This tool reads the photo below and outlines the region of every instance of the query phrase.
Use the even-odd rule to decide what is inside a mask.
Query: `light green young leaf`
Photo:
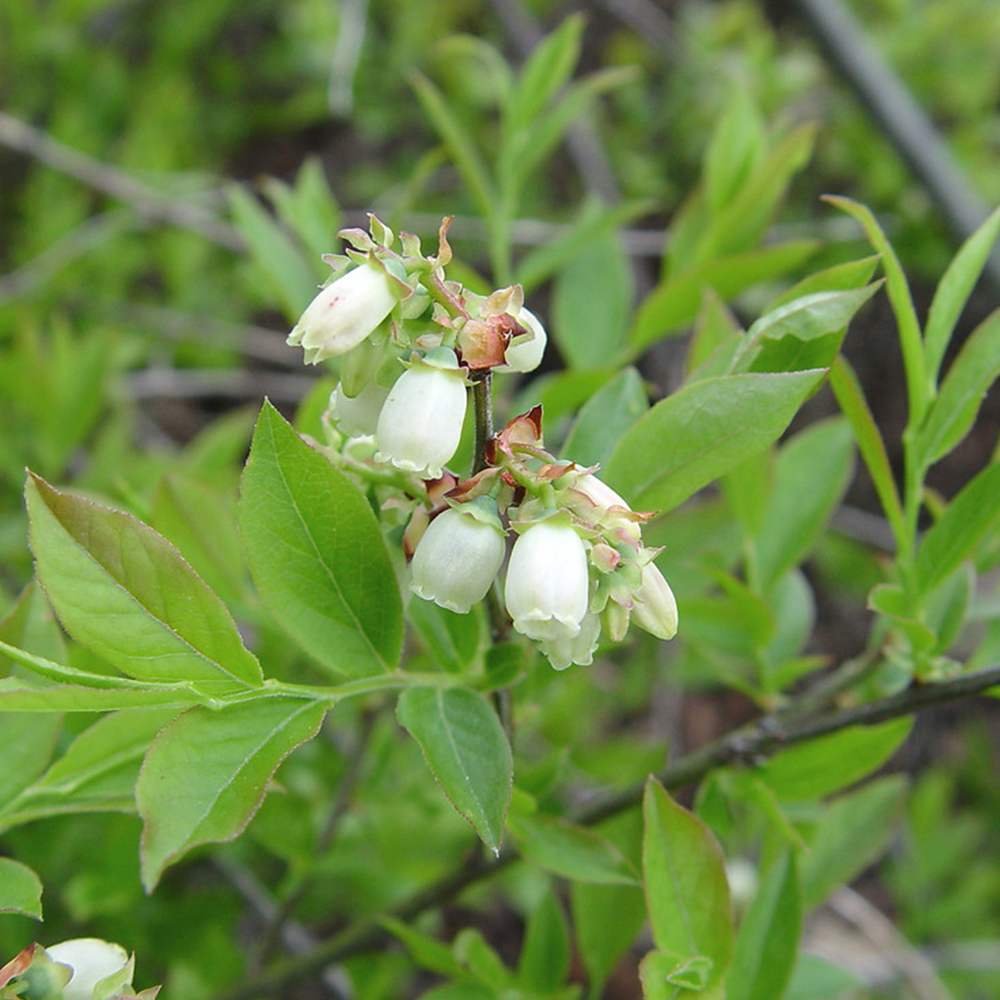
[[[161,732],[146,756],[136,787],[136,804],[144,823],[140,853],[143,882],[149,892],[156,886],[164,869],[196,845],[232,840],[241,833],[263,801],[268,783],[282,761],[294,749],[317,734],[327,707],[311,701],[272,696],[214,711],[199,708],[187,711]]]
[[[508,741],[495,712],[481,695],[463,688],[410,688],[399,697],[396,718],[418,743],[435,778],[458,812],[470,822],[483,842],[495,853],[499,853],[505,818],[510,801],[513,764]]]
[[[32,869],[10,858],[0,857],[0,913],[19,913],[39,920],[43,919],[41,902],[42,886],[41,881]]]
[[[358,489],[321,454],[308,446],[267,401],[258,420],[249,459],[242,478],[240,521],[248,559],[261,598],[280,624],[313,658],[332,671],[357,677],[386,672],[397,666],[402,640],[402,605],[395,577],[375,514]]]
[[[952,500],[941,517],[924,535],[917,554],[916,568],[918,585],[921,593],[927,595],[969,557],[979,542],[995,523],[1000,515],[1000,461],[984,468]]]
[[[544,870],[571,880],[607,885],[636,885],[638,881],[632,866],[616,846],[592,830],[575,825],[558,817],[537,814],[511,816],[508,824],[522,854],[531,862]]]
[[[713,378],[691,384],[654,406],[624,434],[603,471],[605,480],[637,509],[666,511],[674,508],[698,490],[779,438],[805,399],[814,391],[826,374],[823,369],[789,373],[754,373]]]
[[[786,850],[771,866],[758,890],[736,938],[733,959],[726,980],[726,1000],[773,1000],[782,996],[795,964],[802,927],[802,908],[795,856],[791,850]]]
[[[646,954],[640,963],[639,970],[644,1000],[685,1000],[696,995],[697,1000],[723,1000],[725,993],[723,982],[713,975],[713,961],[704,955],[678,960],[674,955],[661,951],[653,951]]]
[[[414,69],[409,75],[409,79],[428,118],[447,148],[468,190],[482,215],[488,219],[494,215],[496,207],[496,198],[487,168],[478,151],[472,138],[463,125],[453,113],[438,88],[425,76]]]
[[[480,649],[482,634],[481,616],[478,607],[465,614],[449,611],[429,601],[412,598],[407,608],[407,617],[417,629],[438,664],[449,672],[460,673],[472,664]]]
[[[854,436],[874,484],[884,511],[891,525],[897,541],[906,537],[906,527],[901,503],[882,436],[868,406],[861,387],[854,372],[843,357],[838,357],[830,370],[830,385],[841,409],[851,426]]]
[[[861,224],[872,247],[881,255],[882,265],[886,278],[886,289],[896,319],[905,368],[911,426],[918,426],[923,418],[929,398],[926,382],[926,371],[924,349],[920,329],[908,283],[896,254],[870,209],[859,203],[841,196],[824,196],[823,199],[853,217]]]
[[[568,930],[561,903],[551,890],[544,892],[528,920],[518,968],[518,981],[526,991],[539,995],[551,994],[562,986],[569,970],[570,958],[570,946]]]
[[[732,359],[742,341],[743,333],[741,325],[722,299],[712,288],[708,286],[703,293],[703,299],[696,318],[685,361],[685,374],[688,382],[726,374],[730,371]]]
[[[770,313],[778,308],[804,296],[822,292],[846,291],[858,289],[868,284],[880,260],[879,255],[872,255],[867,257],[835,265],[810,275],[793,285],[781,294],[767,306],[765,313]]]
[[[660,784],[652,778],[647,782],[644,799],[645,831],[643,845],[644,881],[653,939],[659,951],[681,964],[701,959],[707,960],[709,968],[701,967],[705,975],[702,990],[707,997],[723,983],[733,952],[733,918],[722,852],[710,830],[696,817],[673,801]]]
[[[282,222],[299,237],[313,259],[320,262],[323,254],[329,252],[336,234],[341,228],[341,211],[330,188],[320,156],[312,155],[305,159],[296,176],[294,186],[290,186],[275,178],[267,178],[264,182],[264,190],[273,203]]]
[[[605,982],[634,943],[646,921],[646,907],[642,889],[636,886],[598,884],[573,881],[570,886],[572,921],[577,943],[577,948],[593,991]]]
[[[451,947],[393,917],[387,916],[380,919],[379,923],[402,943],[415,963],[421,968],[444,977],[455,978],[463,976],[465,972],[464,968],[454,957]]]
[[[551,334],[567,364],[574,368],[600,368],[613,365],[624,342],[631,308],[632,292],[632,271],[619,239],[614,233],[608,233],[588,245],[560,271],[555,280],[553,294]]]
[[[850,427],[844,419],[832,419],[813,425],[790,440],[781,448],[775,468],[771,499],[764,514],[764,520],[755,538],[760,586],[765,592],[781,577],[805,558],[819,538],[828,520],[849,485],[853,469],[853,440]]]
[[[732,89],[725,108],[714,129],[706,151],[703,173],[706,200],[711,213],[718,214],[736,196],[743,185],[752,174],[765,148],[764,126],[758,110],[744,85],[735,85]]]
[[[36,476],[30,475],[25,489],[30,521],[30,539],[40,581],[64,627],[76,639],[127,674],[141,680],[214,682],[258,686],[263,678],[256,658],[245,648],[229,611],[166,539],[134,517],[56,490]]]
[[[622,436],[649,408],[647,392],[643,380],[635,368],[629,367],[624,369],[613,379],[603,387],[583,406],[572,426],[562,449],[563,456],[583,466],[602,465],[607,461]]]
[[[949,265],[938,285],[928,313],[924,337],[927,362],[927,375],[931,391],[935,390],[940,367],[957,322],[1000,234],[1000,208],[997,208],[964,243]]]
[[[971,428],[979,411],[985,393],[1000,374],[1000,310],[996,310],[975,329],[963,346],[944,379],[940,392],[914,442],[914,452],[920,468],[926,469],[952,450],[965,436]]]
[[[234,222],[247,243],[252,258],[275,299],[280,302],[287,320],[294,323],[318,291],[316,268],[307,261],[299,248],[264,207],[241,186],[234,184],[228,187],[226,192]]]
[[[857,782],[877,770],[894,754],[907,737],[912,727],[912,718],[903,718],[872,726],[856,726],[791,747],[776,755],[757,769],[759,777],[773,789],[780,800],[791,801],[821,798]]]
[[[0,758],[5,764],[0,770],[0,810],[7,806],[44,771],[53,752],[62,729],[62,719],[57,715],[35,715],[18,713],[0,718]]]
[[[634,352],[639,353],[660,339],[680,332],[692,322],[697,314],[706,288],[711,286],[724,301],[730,301],[751,286],[783,275],[799,266],[816,251],[816,242],[801,240],[782,243],[715,257],[686,267],[661,281],[639,307],[629,339]]]
[[[897,821],[901,818],[905,804],[907,781],[903,775],[892,775],[871,782],[856,790],[840,796],[827,806],[815,834],[802,858],[801,875],[803,902],[807,912],[821,904],[836,887],[848,883],[879,858],[887,846]]]

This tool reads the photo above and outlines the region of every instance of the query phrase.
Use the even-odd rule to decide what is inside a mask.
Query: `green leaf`
[[[927,468],[952,450],[965,436],[973,425],[985,393],[1000,374],[1000,310],[996,310],[976,328],[964,344],[943,381],[940,392],[914,442],[914,453],[921,468]]]
[[[781,448],[775,468],[771,498],[755,540],[761,589],[766,592],[776,581],[805,558],[819,539],[828,520],[849,485],[853,469],[853,439],[849,425],[843,419],[832,419],[813,425],[796,435]]]
[[[598,884],[573,881],[570,886],[573,925],[577,943],[577,951],[584,965],[593,991],[609,977],[623,957],[633,945],[646,921],[646,908],[642,890],[636,886]]]
[[[830,370],[830,385],[841,409],[850,424],[860,451],[871,476],[884,511],[897,540],[908,537],[901,504],[882,436],[868,406],[861,387],[854,372],[843,357],[838,357]]]
[[[247,243],[252,258],[275,299],[280,303],[286,318],[291,322],[296,321],[301,313],[318,292],[316,272],[303,255],[299,247],[263,206],[241,186],[234,184],[225,189],[234,222]]]
[[[592,830],[575,825],[558,817],[537,814],[511,816],[509,822],[510,831],[525,858],[544,870],[571,880],[607,885],[636,885],[638,881],[632,866],[616,846]]]
[[[841,796],[829,804],[802,860],[802,887],[803,901],[807,911],[821,904],[836,887],[850,882],[879,858],[886,848],[905,807],[907,784],[905,776],[893,775],[869,783],[856,790]]]
[[[65,685],[36,685],[11,678],[0,680],[0,712],[19,712],[46,713],[112,711],[119,709],[173,707],[179,709],[206,702],[205,698],[188,687],[158,686],[137,688],[117,687],[112,689]]]
[[[653,939],[658,949],[679,963],[705,958],[712,964],[702,989],[709,990],[722,983],[732,957],[733,943],[733,920],[722,852],[710,830],[695,816],[674,802],[660,784],[650,777],[646,785],[643,808],[645,820],[643,863],[645,887]]]
[[[841,196],[823,196],[823,199],[856,219],[862,226],[873,248],[881,255],[882,265],[886,278],[886,290],[896,319],[905,368],[911,423],[917,426],[923,417],[929,396],[926,383],[925,357],[920,328],[907,280],[896,254],[873,214],[866,206]]]
[[[483,842],[495,853],[499,853],[504,821],[510,801],[513,763],[507,738],[496,714],[482,696],[466,688],[411,688],[401,695],[397,707],[397,718],[418,743],[435,778],[458,812],[470,822]]]
[[[136,803],[144,823],[140,853],[143,884],[152,892],[166,867],[196,845],[232,840],[241,833],[263,800],[269,781],[282,761],[291,751],[317,734],[327,706],[310,701],[272,696],[214,711],[198,707],[185,712],[160,734],[147,754],[136,785]]]
[[[622,436],[648,409],[648,398],[644,382],[636,369],[630,367],[622,370],[619,374],[592,396],[580,411],[561,450],[564,457],[572,460],[583,466],[602,465],[607,461]]]
[[[707,379],[687,386],[656,405],[626,432],[608,461],[603,477],[615,490],[628,499],[634,509],[667,511],[780,437],[803,402],[821,382],[826,371],[815,370],[790,373],[751,373]]]
[[[836,356],[848,324],[857,310],[880,287],[877,283],[859,289],[813,293],[778,307],[762,316],[748,330],[745,343],[734,364],[735,370],[772,371],[788,371],[830,366]]]
[[[18,913],[41,920],[42,916],[41,898],[42,884],[37,875],[28,867],[10,858],[0,857],[0,913]]]
[[[402,608],[398,587],[376,517],[359,490],[320,453],[309,447],[269,403],[265,403],[257,423],[250,455],[242,480],[240,520],[249,563],[262,599],[280,625],[312,656],[330,670],[356,677],[391,671],[398,662],[402,640]]]
[[[941,517],[925,534],[918,550],[916,564],[917,581],[921,594],[927,595],[971,555],[980,541],[1000,517],[1000,461],[981,470],[952,500]]]
[[[703,173],[706,200],[711,212],[717,214],[732,201],[752,174],[764,151],[766,139],[763,124],[758,109],[743,85],[732,86],[729,98],[721,116],[714,129],[706,151]]]
[[[912,726],[912,718],[902,718],[872,726],[856,726],[794,746],[776,755],[757,769],[758,776],[784,801],[809,800],[823,797],[857,782],[877,770],[893,755],[907,737]]]
[[[570,955],[569,933],[562,907],[554,893],[550,890],[544,893],[532,912],[528,921],[518,967],[518,977],[520,984],[525,990],[540,994],[550,994],[562,985],[569,971]]]
[[[11,802],[43,772],[53,752],[58,738],[62,730],[62,719],[58,716],[24,714],[18,713],[0,718],[0,758],[3,762],[0,772],[0,810]]]
[[[736,939],[732,963],[726,979],[726,1000],[771,1000],[782,997],[795,963],[802,926],[802,908],[794,854],[788,849],[772,864],[743,921]]]
[[[802,952],[793,973],[787,991],[782,1000],[841,1000],[865,989],[861,979],[840,966],[819,957]]]
[[[402,943],[415,963],[423,969],[445,977],[457,978],[464,974],[464,969],[454,957],[450,947],[401,921],[390,916],[384,916],[378,922]]]
[[[614,364],[624,342],[632,302],[632,271],[617,234],[608,233],[588,245],[558,273],[554,284],[551,333],[567,365],[573,368],[599,368]]]
[[[496,199],[487,168],[476,148],[472,137],[452,111],[438,88],[425,76],[414,69],[409,75],[409,79],[428,118],[447,148],[470,194],[476,203],[481,214],[489,220],[496,212]]]
[[[249,584],[246,561],[236,522],[236,507],[232,497],[223,495],[200,482],[169,473],[162,479],[154,496],[150,524],[174,544],[199,575],[218,593],[228,599],[237,599],[245,595]]]
[[[670,276],[655,287],[639,308],[630,336],[631,347],[637,353],[664,337],[680,332],[693,321],[697,314],[706,288],[711,286],[724,301],[729,301],[751,286],[783,275],[797,267],[815,252],[817,244],[811,241],[788,241],[783,243],[717,257],[698,263]]]
[[[166,539],[134,517],[58,491],[31,474],[25,489],[30,519],[30,539],[41,584],[66,630],[83,644],[130,676],[151,681],[185,680],[260,685],[262,677],[257,659],[244,647],[229,611]]]
[[[927,362],[927,375],[932,391],[936,385],[938,372],[958,320],[1000,234],[1000,208],[997,208],[964,243],[949,265],[938,285],[928,313],[924,337]]]
[[[878,254],[832,266],[808,276],[790,287],[769,304],[765,312],[769,313],[778,308],[804,296],[822,292],[846,291],[860,288],[868,283],[880,260]]]
[[[675,956],[661,951],[651,951],[642,959],[639,970],[644,1000],[683,1000],[693,994],[697,994],[698,1000],[724,1000],[724,987],[718,977],[712,977],[713,961],[705,956],[696,956],[678,961]]]
[[[436,662],[445,669],[454,673],[461,673],[473,663],[479,651],[482,635],[481,615],[475,607],[470,613],[456,613],[440,607],[432,602],[412,598],[407,608],[407,616],[420,633]]]

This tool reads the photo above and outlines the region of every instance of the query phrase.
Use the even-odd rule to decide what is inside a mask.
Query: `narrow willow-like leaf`
[[[335,672],[357,677],[390,671],[397,665],[402,641],[402,608],[398,587],[376,517],[360,491],[322,455],[308,446],[271,405],[266,402],[259,417],[241,487],[240,520],[249,563],[262,599],[282,627],[317,661]]]
[[[691,384],[654,406],[623,435],[605,468],[603,478],[637,509],[667,511],[683,502],[688,497],[780,437],[803,402],[821,382],[826,373],[823,369],[788,373],[755,373],[718,377]]]
[[[715,989],[722,983],[731,960],[733,947],[733,919],[723,855],[712,832],[695,816],[674,802],[660,784],[651,778],[646,785],[643,808],[645,821],[643,848],[644,881],[652,935],[657,948],[676,962],[685,963],[700,959],[707,960],[708,966],[691,966],[688,971],[704,974],[702,990]]]
[[[549,890],[541,898],[532,912],[526,928],[524,942],[518,966],[518,979],[525,989],[539,995],[553,994],[562,986],[569,970],[570,958],[569,934],[562,906],[553,892]]]
[[[906,538],[906,526],[901,503],[882,436],[868,406],[861,387],[855,374],[843,357],[838,357],[830,370],[830,385],[841,409],[850,424],[860,451],[874,484],[884,511],[898,543]]]
[[[166,539],[130,515],[58,491],[32,474],[25,488],[30,521],[30,539],[40,582],[63,625],[77,640],[130,676],[151,681],[237,682],[243,685],[260,685],[262,678],[258,660],[244,647],[234,622],[225,606]]]
[[[41,896],[42,892],[42,884],[36,873],[26,866],[10,858],[0,857],[0,913],[18,913],[41,920],[42,916]]]
[[[717,214],[734,198],[753,171],[765,148],[765,133],[759,110],[744,87],[737,85],[732,88],[725,107],[714,129],[706,150],[703,168],[705,198],[712,213]]]
[[[511,818],[509,826],[523,855],[540,868],[570,880],[605,885],[638,885],[637,875],[628,861],[615,845],[593,831],[570,823],[557,817],[538,815],[522,815]]]
[[[765,590],[804,559],[818,539],[829,518],[849,485],[853,467],[853,440],[850,427],[845,420],[835,419],[812,425],[783,445],[776,464],[770,502],[765,510],[763,522],[756,536],[757,557],[761,588]]]
[[[907,737],[912,727],[912,718],[902,718],[877,725],[865,727],[857,726],[789,748],[774,756],[757,770],[759,775],[781,800],[792,801],[820,798],[853,784],[875,771],[893,755]]]
[[[931,389],[935,389],[940,367],[957,322],[1000,234],[1000,208],[997,208],[964,243],[949,265],[938,285],[928,313],[924,337],[927,362],[927,375]]]
[[[755,284],[780,276],[797,267],[815,252],[817,244],[810,241],[789,241],[779,244],[713,258],[672,275],[655,287],[639,308],[630,336],[632,348],[636,354],[663,337],[679,333],[695,319],[706,287],[712,287],[725,302]]]
[[[469,821],[486,846],[498,854],[502,838],[504,820],[510,802],[513,763],[507,738],[496,714],[480,694],[461,688],[412,688],[401,695],[397,708],[398,721],[417,741],[436,780],[459,813]]]
[[[562,450],[563,457],[584,466],[603,465],[609,458],[621,437],[649,408],[647,392],[643,380],[636,369],[630,367],[623,370],[588,401],[581,409],[570,430]]]
[[[869,282],[880,260],[879,255],[872,255],[867,257],[835,265],[814,273],[799,281],[783,292],[767,306],[765,312],[769,313],[782,306],[804,296],[820,292],[843,291],[861,288]]]
[[[914,442],[914,451],[921,468],[927,468],[952,450],[965,436],[971,428],[979,411],[985,393],[1000,374],[1000,310],[996,310],[973,331],[949,369],[942,384],[940,392]]]
[[[927,595],[965,560],[971,555],[975,547],[1000,516],[1000,462],[989,466],[974,477],[949,504],[943,515],[925,534],[918,549],[916,567],[918,585],[922,594]]]
[[[788,850],[773,863],[740,927],[726,983],[726,1000],[770,1000],[782,996],[794,966],[802,927],[802,907],[794,853]]]
[[[304,700],[275,697],[235,705],[219,712],[196,708],[184,713],[161,733],[147,753],[136,786],[136,803],[144,823],[140,853],[143,882],[149,892],[156,886],[165,868],[198,844],[232,840],[241,833],[263,800],[269,780],[287,755],[318,732],[327,706]]]
[[[904,362],[911,426],[918,426],[923,417],[929,397],[927,390],[924,348],[920,328],[907,279],[896,254],[872,212],[866,206],[842,196],[824,196],[823,199],[856,219],[862,226],[871,245],[882,256],[882,265],[886,278],[886,289],[896,319]]]
[[[12,678],[0,679],[0,712],[18,712],[47,713],[109,711],[131,708],[173,707],[179,709],[206,702],[204,698],[190,688],[172,686],[133,688],[124,687],[110,688],[85,687],[66,684],[37,686]]]

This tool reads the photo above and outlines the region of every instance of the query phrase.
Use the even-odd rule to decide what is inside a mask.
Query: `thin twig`
[[[768,716],[730,733],[685,756],[668,766],[657,778],[665,788],[676,789],[691,784],[718,767],[755,762],[792,745],[858,725],[869,725],[908,715],[931,706],[979,694],[1000,684],[1000,665],[932,684],[916,685],[894,695],[848,709],[831,712],[815,719],[782,727],[777,716]],[[298,980],[333,962],[384,947],[392,937],[375,920],[363,918],[308,953],[280,962],[215,1000],[249,1000],[281,992],[290,982]],[[452,901],[471,885],[484,881],[521,858],[515,847],[507,846],[499,858],[490,859],[477,852],[464,867],[449,873],[386,915],[405,921]],[[589,827],[635,807],[641,802],[645,784],[638,784],[593,802],[569,818],[577,824]]]

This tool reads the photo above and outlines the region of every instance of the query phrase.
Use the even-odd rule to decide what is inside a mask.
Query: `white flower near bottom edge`
[[[62,991],[63,1000],[94,1000],[96,986],[103,980],[123,972],[130,961],[128,954],[120,945],[95,938],[81,938],[64,941],[46,948],[46,952],[51,960],[72,969],[72,977]],[[124,982],[130,983],[131,975]]]
[[[417,545],[411,564],[411,589],[422,598],[454,612],[465,613],[486,596],[502,564],[505,553],[504,533],[495,527],[455,508],[449,508],[437,516],[428,527]]]
[[[397,379],[380,411],[375,436],[378,449],[376,460],[389,462],[402,470],[416,473],[426,480],[440,477],[443,467],[453,456],[460,442],[467,401],[465,376],[458,368],[454,352],[447,348],[439,348],[422,360],[418,360]]]
[[[529,526],[516,540],[511,553],[505,581],[505,604],[517,631],[544,644],[560,654],[568,648],[563,644],[578,637],[589,603],[589,567],[584,543],[573,527],[565,523],[541,521]]]
[[[365,340],[391,312],[397,301],[387,274],[374,265],[361,264],[338,278],[321,290],[306,309],[286,340],[289,345],[302,347],[305,352],[305,364],[316,364],[326,359],[344,354]]]

